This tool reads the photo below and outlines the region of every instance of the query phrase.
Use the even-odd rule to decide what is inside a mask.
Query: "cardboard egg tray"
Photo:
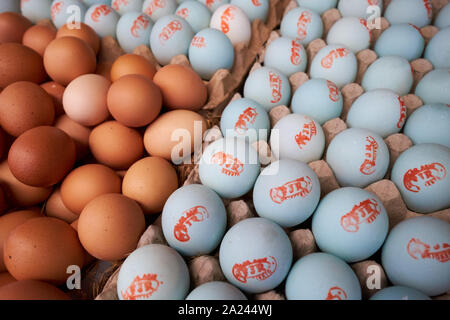
[[[209,96],[207,103],[200,112],[208,120],[210,129],[204,139],[203,147],[222,137],[218,124],[224,108],[231,100],[241,98],[239,90],[249,72],[260,67],[264,59],[265,49],[270,42],[280,36],[279,30],[275,30],[284,15],[291,9],[297,6],[294,0],[275,0],[271,2],[269,18],[266,24],[256,21],[252,25],[252,39],[248,47],[235,47],[236,57],[235,64],[231,72],[219,70],[207,84]],[[365,188],[378,196],[388,213],[390,229],[403,220],[422,215],[408,209],[394,183],[389,180],[392,165],[401,153],[412,146],[411,140],[405,134],[397,133],[385,138],[390,154],[390,166],[384,179],[374,183]],[[322,126],[326,139],[326,147],[336,135],[347,128],[345,120],[352,103],[365,92],[360,84],[365,71],[378,57],[372,49],[366,49],[356,55],[358,62],[358,74],[355,82],[344,86],[341,90],[344,102],[342,116],[328,121]],[[121,261],[113,265],[98,263],[85,273],[86,282],[96,299],[102,300],[118,299],[116,283]],[[192,289],[206,282],[225,280],[218,261],[218,248],[213,253],[191,258],[188,262]],[[301,257],[318,250],[311,229],[311,218],[297,227],[285,229],[292,243],[294,258],[293,263]],[[257,216],[250,193],[240,198],[229,200],[224,199],[228,217],[228,228],[244,219]],[[351,264],[361,283],[363,299],[367,299],[380,289],[368,289],[366,281],[371,274],[367,274],[368,266],[376,265],[381,272],[381,289],[388,285],[388,281],[381,265],[378,252],[369,260]],[[308,163],[318,176],[321,186],[321,197],[340,187],[331,169],[324,158]],[[193,164],[176,166],[182,185],[200,183],[197,161],[201,155],[195,153]],[[152,243],[167,244],[162,231],[160,217],[141,236],[138,247]],[[112,48],[107,52],[101,53],[100,59],[102,63],[99,72],[107,70],[115,59],[123,53],[112,39],[104,38],[102,42],[103,49]],[[414,73],[414,82],[412,91],[423,76],[433,69],[430,62],[422,58],[410,62]],[[330,9],[322,15],[324,26],[324,38],[334,23],[342,17],[337,9]],[[248,297],[257,300],[285,300],[281,285],[273,290]],[[267,141],[259,141],[252,144],[258,151],[263,163],[268,163],[273,158]],[[287,106],[280,105],[272,109],[269,114],[272,128],[278,120],[292,112]],[[407,116],[423,104],[420,98],[411,93],[403,97],[407,110]],[[316,39],[306,47],[308,58],[308,70],[314,55],[327,44],[321,39]],[[308,73],[299,72],[289,78],[293,94],[297,88],[309,79]],[[430,25],[420,29],[426,43],[440,30]],[[381,18],[381,30],[372,30],[372,47],[376,40],[389,25],[387,19]],[[450,208],[427,215],[441,219],[450,223]],[[146,46],[136,48],[135,53],[143,55],[156,64],[153,56]],[[434,15],[450,0],[432,0]],[[190,64],[185,56],[176,56],[171,63]],[[446,294],[433,299],[450,300],[450,291]],[[385,9],[391,0],[384,0]]]

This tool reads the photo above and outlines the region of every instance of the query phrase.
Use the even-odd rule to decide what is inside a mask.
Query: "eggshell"
[[[129,127],[142,127],[152,122],[158,115],[162,106],[162,97],[161,92],[157,85],[150,79],[142,75],[133,74],[124,76],[117,80],[111,85],[107,95],[107,104],[110,112],[114,119]]]
[[[147,157],[138,161],[131,166],[126,173],[122,185],[122,193],[126,196],[137,201],[143,209],[145,214],[152,214],[161,212],[167,199],[178,187],[178,179],[175,169],[164,159],[157,157]]]
[[[165,0],[161,1],[155,0],[145,0],[142,6],[142,12],[146,13],[151,19],[155,22],[159,19],[165,16],[173,14],[176,10],[177,4],[176,0]]]
[[[118,42],[122,48],[125,52],[130,53],[137,47],[141,45],[145,45],[149,48],[149,41],[152,28],[154,24],[150,17],[144,13],[136,11],[131,11],[133,12],[128,12],[121,16],[117,24],[116,35]]]
[[[52,0],[27,0],[21,1],[20,8],[21,14],[25,17],[34,23],[38,23],[41,20],[47,19],[51,19],[51,14],[50,9]]]
[[[307,67],[307,54],[304,48],[297,40],[284,37],[279,37],[268,44],[264,57],[264,66],[277,69],[278,70],[288,77],[297,72],[305,72]]]
[[[153,80],[154,76],[156,72],[156,68],[145,58],[139,55],[135,54],[125,54],[116,59],[113,64],[111,68],[111,79],[113,82],[117,80],[121,77],[126,75],[139,74]]]
[[[47,201],[45,205],[45,210],[46,216],[60,219],[68,223],[71,223],[78,219],[78,215],[69,210],[64,204],[61,197],[60,188],[58,188],[51,194]]]
[[[64,283],[69,275],[65,272],[70,265],[82,266],[84,257],[83,249],[78,239],[76,232],[70,225],[63,221],[55,218],[42,217],[28,220],[17,227],[10,233],[4,245],[4,254],[5,264],[11,275],[18,280],[44,280],[51,283],[60,284]]]
[[[126,1],[120,0],[112,0],[111,3],[111,7],[121,15],[123,15],[129,12],[137,12],[141,11],[143,2],[143,0],[130,0]]]
[[[382,289],[374,294],[374,295],[370,297],[370,300],[431,300],[431,298],[427,296],[418,290],[407,287],[401,286],[393,286]]]
[[[45,25],[36,25],[31,27],[24,33],[22,41],[23,45],[24,45],[34,50],[43,56],[45,49],[50,42],[55,39],[56,35],[56,29],[53,27]]]
[[[98,36],[102,38],[107,36],[111,36],[114,38],[116,34],[116,26],[119,20],[120,16],[118,13],[109,6],[105,4],[93,4],[86,12],[84,18],[84,22],[89,26],[96,32]]]
[[[59,116],[65,113],[62,102],[64,90],[66,88],[56,82],[52,81],[50,81],[42,84],[41,85],[42,88],[52,97],[55,110],[55,117]]]
[[[433,64],[434,68],[450,68],[450,27],[446,27],[438,32],[430,41],[427,46],[424,54],[424,58],[428,60]]]
[[[68,209],[76,214],[80,214],[83,209],[90,201],[103,194],[110,193],[121,193],[121,180],[112,169],[100,164],[87,164],[77,168],[68,174],[61,185],[61,197],[64,204]]]
[[[117,282],[117,294],[120,300],[181,300],[185,298],[188,292],[190,283],[188,267],[182,257],[173,249],[167,246],[158,244],[150,244],[139,248],[129,255],[122,265],[119,272]],[[141,287],[141,282],[146,285]],[[138,289],[143,288],[143,290]]]
[[[340,0],[337,7],[342,17],[357,17],[367,19],[377,14],[377,16],[381,16],[383,7],[383,0]]]
[[[370,44],[371,36],[371,31],[369,28],[365,19],[353,17],[344,17],[335,22],[332,26],[327,35],[327,44],[338,44],[346,46],[349,49],[356,53],[365,49],[369,48]]]
[[[251,35],[251,24],[249,19],[246,15],[242,9],[235,5],[229,4],[224,4],[217,8],[213,13],[210,23],[210,27],[222,31],[230,40],[234,46],[241,43],[246,44],[250,43]]]
[[[337,1],[338,0],[324,0],[320,1],[312,0],[297,0],[297,4],[301,7],[307,8],[312,10],[316,12],[321,15],[322,14],[326,11],[335,7],[336,7]]]
[[[93,129],[89,137],[89,144],[91,152],[97,161],[110,167],[116,169],[126,169],[139,159],[142,157],[144,150],[143,139],[139,132],[133,129],[127,127],[116,121],[108,121],[99,125]]]
[[[85,41],[94,51],[97,55],[100,46],[100,42],[99,38],[95,32],[91,27],[84,23],[80,22],[79,28],[71,28],[71,24],[65,24],[58,29],[56,37],[59,38],[69,36],[75,37]]]
[[[18,281],[12,277],[8,272],[0,272],[0,287],[4,286],[11,283]]]
[[[81,159],[87,155],[89,151],[89,136],[91,132],[91,129],[81,125],[68,117],[68,116],[64,114],[59,117],[55,122],[55,126],[63,131],[71,137],[75,144],[76,151],[76,155],[77,159]]]
[[[262,22],[266,22],[269,12],[269,6],[270,8],[269,0],[231,0],[230,4],[234,5],[240,8],[244,12],[251,22],[257,19],[261,20]]]
[[[2,0],[0,4],[0,12],[14,12],[19,13],[20,11],[20,2],[19,2],[15,0]]]
[[[26,18],[18,13],[14,12],[2,12],[0,15],[0,43],[4,43],[11,42],[21,43],[23,35],[27,29],[31,27],[33,23]]]
[[[8,203],[6,199],[5,193],[3,189],[0,184],[0,216],[3,215],[8,208]]]
[[[62,180],[72,167],[75,161],[75,145],[72,139],[64,132],[58,128],[47,126],[40,126],[26,131],[15,140],[10,149],[8,156],[8,164],[13,175],[20,181],[28,185],[42,187],[50,186],[57,183]]]
[[[390,4],[386,8],[384,13],[384,17],[388,20],[391,25],[395,24],[404,23],[410,23],[415,25],[421,28],[425,26],[430,24],[433,16],[433,12],[431,2],[430,0],[392,0]]]
[[[415,90],[415,94],[422,100],[424,104],[440,103],[445,104],[449,104],[450,100],[450,68],[445,69],[439,69],[433,70],[427,73],[420,81],[417,85]]]
[[[56,287],[52,285],[45,282],[32,280],[24,280],[20,281],[14,282],[0,288],[0,300],[70,300],[69,296],[65,293]]]
[[[58,29],[68,22],[72,23],[83,20],[86,11],[86,7],[83,1],[79,0],[53,0],[50,10],[51,12],[51,17],[54,24]]]
[[[210,22],[211,18],[211,11],[207,8],[205,4],[204,4],[199,1],[193,0],[184,1],[179,5],[175,11],[175,14],[185,19],[191,26],[194,32],[198,33],[200,31],[209,27]]]
[[[200,76],[193,71],[192,68],[180,65],[172,64],[173,65],[168,65],[158,70],[153,79],[155,83],[161,90],[163,98],[163,104],[170,109],[180,109],[199,110],[207,102],[207,89]]]
[[[163,114],[148,126],[144,135],[144,145],[146,150],[150,155],[162,157],[169,161],[173,161],[174,163],[178,163],[189,158],[196,148],[200,147],[202,142],[204,132],[206,131],[207,125],[205,120],[202,116],[195,112],[187,110],[174,110]]]
[[[313,40],[322,37],[323,33],[323,24],[320,15],[310,9],[299,7],[291,10],[283,17],[280,28],[281,34],[284,37],[295,39],[302,45],[306,46]]]
[[[449,26],[450,26],[450,3],[447,3],[438,13],[434,21],[434,25],[440,29],[443,29]]]
[[[207,7],[212,13],[216,11],[216,9],[225,4],[227,4],[231,1],[229,0],[196,0],[207,6]]]
[[[247,300],[247,297],[238,289],[234,286],[226,282],[222,281],[212,281],[203,284],[199,286],[192,290],[186,298],[186,300]]]

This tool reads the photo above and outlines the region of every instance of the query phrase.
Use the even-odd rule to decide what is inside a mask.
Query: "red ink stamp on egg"
[[[188,233],[188,228],[191,227],[193,222],[201,222],[209,218],[209,214],[207,210],[204,206],[195,206],[183,212],[182,216],[174,227],[174,236],[178,241],[182,242],[186,242],[190,240],[190,237]]]
[[[220,18],[221,22],[221,28],[222,32],[226,34],[227,33],[230,31],[230,23],[234,18],[234,14],[235,8],[230,6],[225,9]]]
[[[54,20],[56,15],[60,13],[61,10],[63,5],[63,1],[58,1],[54,3],[51,8],[51,14],[52,20]]]
[[[321,63],[322,67],[328,69],[332,67],[335,60],[342,58],[348,55],[350,52],[348,49],[344,48],[337,48],[339,49],[334,49],[329,52],[326,56],[322,58]]]
[[[250,279],[254,279],[262,281],[268,278],[275,273],[277,266],[277,260],[272,256],[259,259],[254,259],[253,261],[247,260],[240,264],[235,264],[232,269],[232,273],[236,280],[242,283],[246,283]]]
[[[371,224],[378,217],[381,212],[379,205],[375,199],[366,199],[358,204],[353,206],[352,210],[341,217],[340,223],[342,227],[345,231],[353,233],[359,231],[359,225],[363,223]]]
[[[307,11],[304,11],[299,17],[297,23],[297,40],[301,40],[300,41],[305,39],[307,35],[307,29],[308,25],[311,21],[312,16],[311,12]]]
[[[120,10],[121,5],[122,6],[126,6],[129,2],[129,0],[114,0],[112,3],[112,8],[117,11]]]
[[[433,185],[437,182],[445,178],[447,173],[446,168],[442,164],[435,162],[436,163],[427,164],[423,165],[418,168],[409,169],[404,175],[403,179],[403,183],[406,189],[410,191],[415,193],[420,191],[422,187],[418,184],[423,184],[423,187],[428,187]]]
[[[270,102],[272,103],[276,103],[280,101],[282,97],[281,92],[282,79],[279,75],[271,71],[269,71],[269,85],[272,90],[272,98]]]
[[[366,143],[365,150],[365,159],[363,163],[361,164],[360,168],[360,172],[365,175],[369,175],[373,174],[376,170],[376,158],[379,145],[378,144],[376,140],[371,136],[367,136],[366,139],[367,145]]]
[[[201,36],[194,36],[191,42],[191,46],[193,46],[198,48],[202,48],[206,47],[206,45],[205,38]]]
[[[182,25],[180,21],[178,20],[173,20],[166,25],[158,36],[161,44],[164,45],[166,41],[168,41],[177,31],[182,30]]]
[[[366,20],[361,18],[360,17],[360,22],[367,30],[369,34],[369,41],[373,40],[372,39],[372,34],[370,29],[368,25]]]
[[[129,287],[125,291],[121,291],[121,293],[123,300],[134,300],[145,299],[150,297],[157,291],[159,287],[164,282],[157,280],[157,274],[153,274],[149,273],[150,274],[145,274],[141,277],[137,275]]]
[[[299,196],[303,198],[307,196],[311,192],[312,188],[312,181],[309,176],[305,176],[292,181],[290,181],[280,186],[276,187],[270,189],[270,197],[273,202],[280,204],[289,199],[295,198]]]
[[[427,12],[427,16],[429,20],[430,19],[432,18],[432,5],[430,0],[423,0],[423,3]]]
[[[106,16],[110,14],[112,12],[110,8],[106,5],[101,5],[97,7],[96,7],[92,13],[91,15],[91,19],[95,22],[99,22],[101,17],[102,16]]]
[[[179,10],[175,13],[179,16],[186,19],[188,16],[189,12],[188,8],[183,8]]]
[[[398,122],[397,123],[397,128],[402,128],[406,120],[406,118],[407,110],[403,100],[399,95],[398,99],[400,106],[400,117]]]
[[[262,5],[259,1],[260,0],[251,0],[252,4],[256,7],[258,7]]]
[[[334,286],[329,289],[327,296],[325,299],[326,300],[347,300],[347,295],[345,291],[339,287],[338,286]]]
[[[299,133],[295,136],[295,140],[297,144],[300,149],[304,149],[302,148],[307,145],[307,144],[317,133],[317,129],[315,124],[313,120],[311,120],[311,121],[304,124],[303,127]]]
[[[258,114],[255,108],[249,107],[248,107],[239,115],[238,119],[235,124],[234,128],[236,132],[240,134],[244,134],[248,129],[248,125],[253,124],[255,121]]]
[[[299,65],[302,61],[300,54],[302,47],[301,49],[301,44],[294,40],[292,40],[291,45],[291,55],[290,60],[293,65]]]
[[[153,1],[149,3],[145,9],[142,11],[151,17],[153,13],[160,8],[164,8],[166,5],[165,0],[153,0]]]
[[[221,172],[229,176],[239,176],[243,171],[244,167],[242,162],[238,159],[233,157],[233,156],[220,151],[221,152],[216,152],[211,158],[211,162],[217,164],[222,167],[222,168]]]
[[[140,30],[144,30],[148,27],[150,22],[148,17],[144,14],[141,14],[134,20],[132,26],[130,30],[131,35],[136,38],[139,37],[139,32]]]
[[[437,261],[443,263],[450,261],[450,244],[446,243],[441,244],[436,244],[433,248],[429,245],[416,238],[412,238],[407,245],[407,251],[410,256],[415,260],[424,259],[432,259]]]
[[[339,96],[339,90],[337,86],[332,82],[328,80],[327,81],[327,86],[329,90],[329,98],[334,102],[335,102],[339,101],[340,97]]]

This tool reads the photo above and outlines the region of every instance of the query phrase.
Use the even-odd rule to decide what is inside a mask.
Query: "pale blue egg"
[[[372,296],[371,295],[370,300],[431,300],[431,298],[427,296],[418,290],[407,287],[401,286],[390,286],[392,287],[387,287],[377,292]]]
[[[251,293],[261,293],[272,289],[278,286],[284,279],[287,275],[291,266],[293,253],[291,243],[287,235],[281,227],[269,220],[262,218],[248,218],[237,223],[226,233],[221,243],[219,256],[220,264],[223,273],[228,281],[242,290]]]
[[[449,195],[450,185],[450,149],[442,145],[425,143],[416,145],[403,152],[398,158],[392,167],[391,180],[395,183],[401,194],[403,199],[410,210],[421,213],[428,213],[444,209],[450,207],[450,199]]]
[[[176,0],[145,0],[142,7],[142,12],[146,13],[155,23],[159,19],[166,16],[175,14],[175,11],[178,5]]]
[[[228,137],[216,141],[210,144],[204,151],[199,164],[199,176],[202,183],[212,189],[222,197],[227,198],[234,198],[242,196],[252,189],[260,170],[260,165],[257,152],[246,140],[233,137]]]
[[[325,253],[311,253],[298,260],[293,266],[286,280],[286,298],[289,300],[361,300],[361,287],[358,279],[351,267],[342,260],[333,255]]]
[[[415,93],[425,104],[440,103],[450,105],[450,68],[448,69],[439,69],[433,70],[427,73],[420,81],[416,86]]]
[[[111,4],[112,8],[116,10],[120,15],[123,15],[129,12],[141,12],[143,3],[143,0],[112,0]]]
[[[347,84],[351,83],[355,80],[357,72],[357,62],[356,57],[352,51],[344,46],[338,45],[327,45],[318,52],[313,59],[310,70],[310,78],[323,78],[332,81],[340,88],[341,88]]]
[[[423,57],[431,62],[435,69],[442,68],[450,68],[450,27],[446,27],[438,32],[430,41],[427,46]]]
[[[367,19],[371,18],[372,19],[377,17],[381,17],[383,6],[383,0],[339,0],[338,9],[342,17],[357,17]]]
[[[364,19],[353,17],[344,17],[335,22],[332,26],[327,35],[326,41],[328,45],[329,44],[343,45],[355,53],[369,48],[370,44],[371,36],[371,32],[368,27],[366,20]]]
[[[175,12],[176,15],[180,16],[186,20],[191,26],[195,33],[196,33],[204,29],[209,27],[211,17],[211,13],[209,9],[203,4],[198,1],[194,0],[188,0],[190,1],[185,1],[180,4],[177,8]]]
[[[423,52],[425,43],[423,38],[419,29],[413,25],[409,24],[399,24],[397,25],[393,25],[383,31],[379,38],[377,40],[374,49],[379,57],[388,56],[399,56],[411,61],[421,57]]]
[[[247,298],[239,289],[232,285],[226,282],[222,281],[212,281],[203,284],[197,287],[192,291],[189,294],[186,298],[186,300],[241,300],[247,300]]]
[[[227,4],[231,1],[229,0],[196,0],[207,6],[208,9],[212,12],[214,12],[216,9],[225,4]]]
[[[306,164],[295,160],[280,160],[272,163],[263,170],[256,181],[253,191],[253,201],[255,209],[259,216],[273,221],[283,227],[293,227],[303,222],[311,216],[319,202],[320,196],[320,184],[317,176],[313,170]]]
[[[421,28],[431,23],[432,15],[432,6],[430,0],[392,0],[384,12],[384,16],[392,26],[393,24],[406,23],[410,23],[415,25]]]
[[[264,59],[264,66],[277,69],[278,70],[288,77],[297,72],[305,72],[307,67],[307,53],[303,46],[296,40],[284,37],[280,37],[270,42],[266,49]]]
[[[21,14],[31,21],[31,22],[36,23],[40,20],[45,19],[51,19],[51,14],[50,8],[53,0],[29,0],[27,1],[21,1],[20,6]]]
[[[69,22],[74,21],[74,18],[78,18],[81,20],[83,20],[85,16],[86,10],[84,3],[79,0],[54,0],[50,8],[52,20],[57,29],[61,28],[64,25]],[[78,17],[78,13],[80,14]]]
[[[20,13],[20,1],[16,0],[4,0],[0,1],[0,13],[5,12],[13,12]]]
[[[194,35],[192,28],[187,21],[180,17],[175,15],[168,15],[159,19],[155,24],[152,29],[150,37],[150,43],[151,49],[155,57],[160,64],[165,65],[169,64],[171,59],[176,56],[182,54],[187,55],[191,41]]]
[[[117,285],[117,293],[120,300],[184,300],[189,290],[190,281],[188,268],[182,257],[178,254],[176,250],[165,245],[155,244],[150,244],[141,247],[132,252],[125,260],[121,266],[118,274]]]
[[[289,114],[278,121],[273,128],[270,137],[270,143],[272,154],[278,159],[289,159],[301,161],[306,163],[321,159],[325,146],[325,138],[322,127],[314,119],[302,114]]]
[[[436,296],[445,293],[450,290],[450,278],[449,276],[450,264],[449,256],[450,252],[450,224],[440,219],[429,217],[414,217],[401,222],[392,229],[387,238],[382,250],[382,265],[388,278],[394,285],[405,286],[418,290],[429,296]]]
[[[93,5],[86,11],[84,23],[88,25],[96,32],[99,37],[104,37],[109,36],[116,37],[116,29],[120,16],[115,10],[110,7],[106,5]]]
[[[346,121],[349,128],[360,128],[367,129],[378,134],[383,138],[385,138],[392,134],[400,132],[406,120],[407,111],[403,100],[398,94],[391,90],[387,89],[374,89],[363,94],[354,101],[350,109]]]
[[[193,38],[190,45],[188,55],[189,53],[189,59],[192,67],[204,80],[210,80],[219,69],[225,69],[230,70],[234,63],[234,48],[229,38],[219,30],[210,28],[206,28],[198,32]],[[190,3],[190,1],[184,3]]]
[[[279,71],[273,68],[265,67],[261,67],[250,73],[245,82],[244,87],[244,97],[249,98],[257,102],[267,110],[265,111],[270,111],[273,107],[281,105],[289,105],[291,94],[291,89],[289,81],[287,77]]]
[[[312,223],[312,231],[317,244],[322,251],[335,255],[348,262],[354,262],[361,261],[370,257],[381,247],[388,233],[389,224],[387,212],[379,198],[372,193],[360,188],[350,187],[344,187],[333,191],[328,194],[321,200],[313,216]]]
[[[85,4],[85,5],[89,7],[96,4],[104,4],[110,6],[111,6],[112,2],[111,0],[82,0]],[[122,2],[127,1],[129,0],[114,0],[117,2]]]
[[[270,132],[270,119],[265,109],[253,100],[246,98],[242,98],[230,102],[225,108],[221,116],[220,127],[223,135],[227,137],[245,137],[250,142],[261,140],[267,140]]]
[[[341,92],[335,84],[331,81],[319,78],[315,78],[307,81],[300,86],[295,92],[293,96],[291,106],[292,112],[300,114],[304,114],[309,116],[316,120],[322,126],[326,121],[339,117],[341,114],[343,106],[343,100]]]
[[[409,93],[413,84],[413,77],[412,68],[409,62],[404,58],[397,56],[385,56],[380,58],[379,58],[369,66],[364,75],[361,84],[365,91],[368,91],[376,89],[390,89],[403,96]]]
[[[450,26],[450,3],[449,3],[443,7],[439,12],[434,22],[434,25],[440,29],[443,29]]]
[[[311,41],[322,37],[323,33],[323,24],[320,15],[313,11],[309,9],[299,7],[291,10],[283,17],[280,28],[281,34],[284,37],[295,39],[303,45],[307,46]]]
[[[251,21],[258,19],[265,23],[269,12],[269,0],[231,0],[230,4],[235,5],[242,9],[249,19]]]
[[[137,12],[127,12],[121,16],[118,22],[117,27],[116,33],[117,39],[119,44],[125,52],[130,53],[137,47],[141,45],[149,46],[149,40],[152,28],[153,28],[153,22],[145,13]]]
[[[450,148],[450,108],[443,104],[433,104],[429,105],[425,105],[417,109],[409,116],[404,128],[404,134],[410,138],[414,144],[429,143],[434,143],[443,145]]]
[[[326,11],[330,9],[335,8],[337,3],[337,0],[324,0],[320,1],[314,0],[297,0],[297,5],[298,3],[299,7],[303,7],[314,11],[321,15]]]
[[[364,188],[370,184],[383,179],[387,171],[389,164],[389,151],[382,137],[375,133],[366,129],[354,128],[350,128],[341,132],[331,140],[326,153],[326,160],[333,171],[339,184],[344,187],[348,186]]]

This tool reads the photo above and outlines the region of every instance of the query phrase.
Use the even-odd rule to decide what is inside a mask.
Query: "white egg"
[[[222,31],[231,41],[234,46],[240,43],[248,44],[251,38],[251,26],[250,21],[243,11],[238,7],[234,5],[229,4],[225,4],[216,9],[213,14],[211,18],[210,27]]]

